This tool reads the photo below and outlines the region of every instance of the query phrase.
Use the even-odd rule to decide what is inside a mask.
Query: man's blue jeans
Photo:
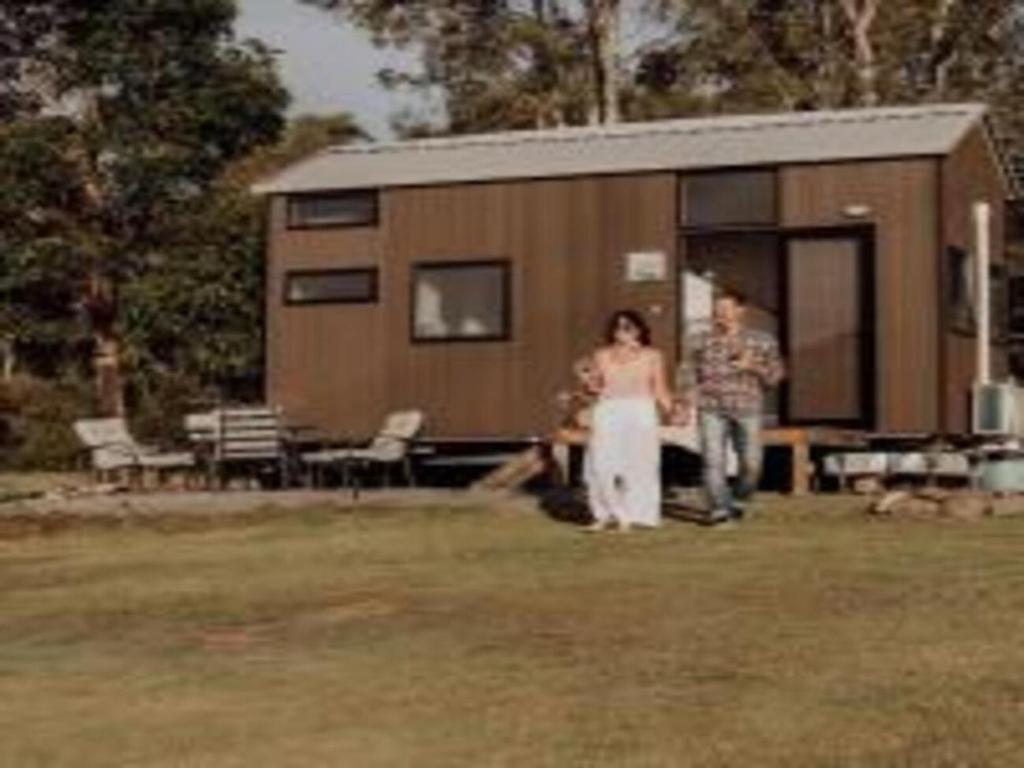
[[[703,479],[712,518],[718,520],[738,516],[743,505],[757,490],[761,469],[762,455],[760,415],[737,416],[711,411],[700,411],[699,424],[703,457]],[[728,449],[731,442],[738,460],[738,474],[734,486],[730,486],[728,475]]]

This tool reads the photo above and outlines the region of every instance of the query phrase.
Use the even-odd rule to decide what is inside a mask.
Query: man
[[[715,297],[711,328],[688,338],[686,356],[678,371],[678,384],[684,399],[684,409],[696,405],[704,465],[703,479],[710,509],[710,522],[715,525],[730,525],[742,519],[745,504],[757,489],[762,459],[761,434],[764,392],[782,381],[784,369],[775,338],[769,334],[746,327],[744,321],[746,306],[744,299],[736,293],[719,292]],[[734,488],[730,488],[727,475],[728,450],[730,441],[737,455],[739,474]]]

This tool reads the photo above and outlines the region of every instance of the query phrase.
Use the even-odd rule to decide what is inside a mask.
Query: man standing
[[[719,292],[715,297],[711,328],[688,338],[685,361],[679,367],[677,383],[683,395],[685,408],[696,406],[704,462],[703,480],[708,499],[712,525],[730,524],[743,518],[745,504],[757,489],[762,459],[761,433],[764,392],[782,381],[784,370],[776,339],[770,334],[744,326],[745,300],[736,293]],[[730,488],[727,473],[727,460],[730,441],[737,455],[739,474],[734,488]]]

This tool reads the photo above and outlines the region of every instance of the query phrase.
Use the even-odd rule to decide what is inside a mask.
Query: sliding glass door
[[[870,246],[870,236],[826,233],[788,236],[784,245],[785,343],[789,374],[786,387],[786,414],[788,422],[868,426],[872,420],[874,381],[872,330],[873,323]]]

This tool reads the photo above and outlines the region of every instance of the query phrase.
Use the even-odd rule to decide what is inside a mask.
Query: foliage
[[[169,390],[164,381],[181,373],[192,377],[197,399],[255,399],[261,395],[265,202],[249,193],[250,183],[324,147],[366,137],[347,114],[299,118],[289,125],[279,142],[258,149],[230,166],[204,195],[183,208],[172,231],[165,232],[159,269],[125,287],[122,296],[123,327],[135,376],[133,390],[139,404]]]
[[[616,121],[618,112],[618,93],[605,87],[616,82],[620,67],[618,41],[619,0],[486,0],[415,0],[406,3],[393,0],[300,0],[341,15],[370,31],[378,44],[415,49],[422,54],[418,71],[385,70],[380,76],[385,87],[406,87],[428,96],[443,93],[448,123],[440,127],[414,118],[398,124],[400,132],[422,134],[437,131],[458,133]]]
[[[270,52],[258,43],[237,43],[232,35],[234,0],[98,0],[87,5],[69,0],[33,3],[47,14],[48,32],[18,59],[20,67],[0,71],[8,77],[2,91],[30,91],[47,110],[19,113],[0,138],[0,209],[12,212],[0,226],[4,252],[0,300],[17,308],[4,316],[5,334],[13,337],[19,352],[38,345],[34,328],[26,339],[23,318],[32,313],[40,292],[18,280],[21,274],[52,281],[52,291],[44,303],[59,322],[92,335],[91,350],[108,355],[116,388],[120,341],[135,334],[121,304],[121,294],[163,270],[168,232],[178,231],[226,165],[279,135],[286,95],[276,79]],[[8,1],[0,19],[14,25],[15,36],[28,34],[25,18]],[[35,183],[34,172],[52,163],[52,170]],[[49,138],[41,143],[34,138],[41,129]]]
[[[398,127],[413,133],[485,131],[595,122],[595,108],[607,102],[618,103],[627,119],[638,120],[706,113],[820,109],[873,104],[895,104],[963,100],[986,101],[994,106],[1000,129],[1013,148],[1021,151],[1024,126],[1024,3],[1020,0],[639,0],[629,3],[592,0],[491,0],[482,3],[459,0],[300,0],[339,14],[368,30],[378,43],[420,52],[419,72],[382,72],[385,85],[411,87],[426,95],[442,94],[448,110],[447,125],[435,126],[413,119]],[[622,29],[653,29],[643,40],[625,41]],[[601,94],[602,81],[616,89],[613,95]]]
[[[633,87],[627,97],[637,118],[697,112],[729,112],[759,110],[808,110],[856,106],[868,103],[897,104],[965,100],[984,101],[993,104],[1003,132],[1019,147],[1024,131],[1024,26],[1024,3],[1015,0],[803,0],[661,0],[662,21],[673,29],[671,37],[644,50]],[[858,47],[858,28],[850,11],[875,8],[875,14],[862,29],[864,40]],[[870,93],[865,91],[864,67],[871,67],[869,82]],[[865,41],[871,54],[860,51]]]
[[[89,386],[83,379],[69,376],[48,380],[20,376],[0,383],[0,466],[9,469],[66,469],[74,465],[80,454],[80,446],[71,429],[72,422],[89,409],[91,400]]]

